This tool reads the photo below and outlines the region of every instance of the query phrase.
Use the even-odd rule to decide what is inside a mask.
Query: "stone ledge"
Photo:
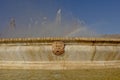
[[[44,37],[42,38],[2,38],[0,39],[0,43],[3,42],[37,42],[38,40],[38,42],[42,41],[42,42],[46,41],[50,42],[48,41],[60,41],[58,40],[62,41],[60,40],[65,41],[101,41],[110,42],[108,41],[113,42],[120,42],[120,39],[116,39],[104,38],[84,38],[76,37],[72,38],[68,37],[70,38],[66,38],[62,37],[64,38],[60,37]]]
[[[0,69],[35,69],[50,70],[71,70],[86,69],[100,69],[115,68],[120,68],[120,61],[81,61],[83,62],[77,61],[41,61],[43,62],[37,61],[25,61],[27,62],[21,61],[0,61]]]

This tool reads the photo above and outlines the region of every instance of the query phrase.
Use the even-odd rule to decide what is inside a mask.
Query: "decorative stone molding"
[[[55,55],[60,55],[64,53],[64,49],[65,45],[64,42],[60,41],[56,41],[54,42],[53,42],[52,46],[52,50]]]

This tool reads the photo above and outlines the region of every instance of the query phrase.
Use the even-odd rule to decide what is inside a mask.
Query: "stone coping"
[[[62,37],[64,38],[60,37],[45,37],[41,38],[2,38],[0,39],[0,43],[23,43],[28,42],[32,43],[39,42],[50,42],[57,41],[70,42],[80,42],[78,41],[87,42],[109,42],[112,43],[110,42],[116,43],[120,43],[120,39],[116,39],[106,38],[84,38],[80,37],[82,38],[78,37],[71,37],[73,38],[67,37]]]

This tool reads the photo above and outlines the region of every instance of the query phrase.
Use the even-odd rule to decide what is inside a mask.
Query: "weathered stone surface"
[[[67,61],[105,61],[120,60],[120,46],[95,46],[79,45],[66,45],[65,47],[65,51],[63,55],[61,55],[57,56],[53,54],[52,49],[52,45],[28,45],[30,46],[22,45],[10,46],[4,45],[6,46],[0,46],[0,61],[64,61],[62,60]]]
[[[25,77],[28,76],[31,74],[31,76],[29,80],[33,78],[37,78],[36,80],[38,80],[38,77],[41,75],[43,75],[43,77],[39,78],[40,79],[50,76],[52,76],[51,74],[47,73],[51,70],[51,72],[56,72],[59,70],[64,70],[63,74],[67,75],[68,76],[61,77],[58,79],[58,77],[55,78],[58,80],[63,80],[78,79],[89,79],[93,80],[94,78],[95,80],[108,79],[110,76],[111,78],[111,80],[119,80],[120,76],[119,77],[120,73],[118,72],[116,72],[113,70],[119,71],[120,69],[120,39],[111,39],[91,38],[34,38],[22,38],[24,39],[19,38],[17,39],[0,39],[0,69],[3,71],[0,71],[0,74],[3,74],[0,77],[1,80],[6,78],[8,72],[8,75],[12,75],[11,78],[20,77],[18,75],[24,73],[22,70],[33,70],[36,72],[35,70],[37,70],[41,71],[37,77],[33,76],[37,74],[34,73],[33,75],[32,73],[28,74],[24,75]],[[64,47],[64,54],[58,56],[53,54],[53,42],[57,42],[55,41],[63,41],[65,46]],[[14,76],[9,73],[8,71],[5,71],[6,69],[12,72],[13,70],[13,73],[21,69],[21,72],[16,74],[19,74]],[[109,70],[115,74],[116,73],[116,75],[112,76],[115,78],[112,78],[110,73]],[[80,75],[79,71],[83,71],[81,72],[85,75],[81,75],[81,77],[75,75]],[[48,80],[54,80],[53,76],[51,79],[47,78],[45,79]],[[96,78],[100,76],[101,76],[101,73],[104,77]],[[105,76],[105,73],[106,75],[108,71],[109,75]],[[44,71],[48,70],[48,72],[46,72]],[[68,79],[65,77],[70,77]],[[87,73],[86,70],[89,70]],[[98,72],[98,76],[96,75]],[[72,73],[76,72],[75,73],[75,74]],[[54,76],[56,75],[55,73]],[[69,76],[68,75],[66,74],[69,74]],[[25,78],[23,79],[26,80]]]

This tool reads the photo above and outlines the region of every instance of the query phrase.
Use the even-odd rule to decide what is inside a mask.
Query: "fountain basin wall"
[[[113,67],[118,68],[120,67],[120,40],[118,39],[111,39],[93,38],[22,38],[23,39],[19,38],[15,39],[1,39],[0,42],[0,68],[3,69],[73,69],[92,68],[109,68]],[[56,41],[60,41],[64,42],[65,46],[64,50],[65,50],[64,54],[58,55],[53,54],[52,49],[52,43]]]

